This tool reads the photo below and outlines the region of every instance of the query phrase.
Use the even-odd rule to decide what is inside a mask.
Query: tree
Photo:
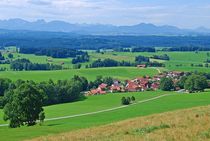
[[[73,69],[79,69],[83,66],[80,64],[75,64],[74,66],[73,64]]]
[[[39,91],[37,87],[33,84],[30,83],[32,82],[28,82],[24,83],[17,88],[13,90],[8,91],[8,93],[6,94],[8,98],[7,99],[6,105],[4,107],[4,120],[6,121],[10,120],[9,125],[12,129],[13,128],[19,127],[23,125],[32,126],[36,124],[36,120],[40,119],[39,118],[39,114],[44,111],[43,110],[42,106],[43,104],[43,96],[41,91]]]
[[[130,103],[130,97],[127,98],[123,97],[122,96],[121,103],[123,105],[129,105]]]
[[[1,52],[0,53],[0,60],[5,60],[5,59]]]
[[[8,58],[12,59],[13,58],[13,54],[9,53],[8,56]]]
[[[109,86],[111,86],[113,83],[113,78],[109,77],[105,77],[104,79],[103,77],[103,82]]]
[[[184,88],[190,92],[193,92],[204,91],[204,89],[208,87],[208,83],[206,77],[205,77],[201,75],[193,74],[189,76],[188,77],[185,83]]]
[[[186,83],[187,77],[186,76],[182,76],[184,77],[180,77],[182,78],[178,81],[177,86],[181,88],[182,89],[184,89],[185,81]]]
[[[44,111],[40,112],[39,115],[40,125],[43,124],[45,118],[45,114]]]
[[[170,91],[174,88],[174,84],[171,78],[167,78],[165,77],[161,79],[160,84],[160,89],[164,91]]]
[[[81,83],[82,87],[82,91],[86,91],[88,87],[88,81],[85,77],[81,77],[76,75],[72,78],[72,81],[75,81],[73,82],[78,81]]]
[[[132,100],[134,102],[136,99],[133,95],[131,98],[131,102]]]
[[[3,96],[5,92],[9,87],[11,83],[11,80],[10,79],[6,79],[0,78],[0,96]]]
[[[135,56],[135,61],[137,64],[146,63],[150,62],[149,57],[141,56],[137,56],[136,58]]]

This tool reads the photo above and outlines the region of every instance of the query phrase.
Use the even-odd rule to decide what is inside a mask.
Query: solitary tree
[[[124,97],[122,97],[121,101],[122,105],[129,105],[130,103],[129,99]]]
[[[39,118],[39,114],[43,111],[42,104],[43,106],[43,99],[42,92],[39,91],[36,86],[32,84],[29,82],[25,83],[24,83],[14,90],[11,90],[6,94],[8,98],[7,99],[7,103],[4,107],[4,119],[5,121],[9,120],[9,126],[12,128],[20,127],[22,125],[32,126],[36,124],[36,120],[40,119]]]

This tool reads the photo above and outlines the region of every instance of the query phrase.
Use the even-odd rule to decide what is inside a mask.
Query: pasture
[[[101,96],[90,97],[84,101],[74,103],[57,105],[51,106],[45,108],[46,112],[47,118],[61,116],[69,114],[69,115],[88,112],[93,111],[101,110],[113,107],[119,106],[121,97],[130,95],[130,96],[134,95],[138,101],[151,98],[151,97],[155,97],[162,94],[168,93],[172,95],[167,96],[154,100],[143,103],[140,103],[135,105],[131,105],[128,107],[111,111],[99,113],[91,115],[82,116],[52,121],[47,121],[41,126],[38,125],[34,127],[25,127],[14,129],[10,129],[6,127],[0,127],[0,135],[2,140],[18,140],[29,139],[40,136],[52,135],[54,134],[61,133],[78,129],[85,128],[93,127],[106,124],[137,117],[166,112],[181,109],[194,107],[201,106],[205,106],[210,104],[210,95],[209,97],[210,92],[206,92],[198,94],[175,94],[172,92],[164,92],[158,91],[160,92],[143,92],[137,93],[117,94]]]
[[[71,132],[63,133],[56,135],[45,137],[41,137],[33,139],[33,141],[42,141],[40,140],[54,141],[61,140],[66,141],[70,140],[79,141],[83,140],[88,141],[97,140],[104,141],[111,140],[115,141],[119,140],[130,141],[139,141],[152,140],[156,141],[171,140],[180,141],[178,140],[185,141],[194,141],[192,140],[201,141],[209,141],[210,129],[209,131],[210,124],[209,122],[210,118],[209,113],[210,106],[203,106],[199,107],[176,111],[159,114],[152,115],[144,117],[140,117],[110,124],[98,127],[94,127],[86,129],[83,129]]]
[[[90,64],[94,61],[98,59],[102,59],[103,60],[108,58],[113,59],[117,61],[125,61],[134,62],[136,56],[140,55],[144,56],[151,57],[154,55],[161,55],[166,54],[170,57],[169,61],[160,60],[156,59],[150,59],[151,61],[155,61],[163,63],[166,65],[165,70],[184,71],[195,71],[195,70],[203,72],[210,72],[210,69],[209,69],[205,67],[196,67],[195,65],[202,64],[208,59],[210,59],[210,55],[207,55],[208,51],[192,52],[172,52],[158,51],[154,53],[144,52],[138,52],[140,53],[134,52],[135,53],[129,52],[122,52],[106,51],[106,50],[102,53],[97,53],[94,51],[88,51],[87,49],[87,53],[88,52],[90,57],[90,61],[85,63],[81,63],[83,70],[85,66]],[[71,69],[73,68],[73,64],[71,63],[72,59],[73,58],[53,58],[45,56],[38,56],[31,54],[23,54],[17,53],[14,51],[14,47],[8,48],[8,51],[2,53],[7,58],[9,52],[13,52],[14,58],[12,59],[24,58],[28,58],[31,62],[36,63],[44,63],[42,64],[50,63],[58,65],[63,64],[63,68],[67,69]],[[0,67],[6,67],[9,71],[9,65],[0,64]],[[194,66],[190,66],[193,64]]]
[[[207,51],[197,52],[166,52],[160,51],[158,52],[153,53],[143,52],[138,53],[122,52],[106,52],[103,54],[96,53],[92,53],[91,56],[96,59],[97,58],[103,58],[101,59],[110,58],[116,60],[123,60],[127,61],[134,62],[135,58],[135,56],[141,55],[144,56],[151,57],[154,55],[160,55],[167,54],[170,58],[170,60],[168,61],[159,60],[155,59],[151,59],[151,61],[156,61],[164,63],[166,66],[166,68],[164,69],[171,70],[190,71],[194,71],[196,70],[204,72],[208,71],[209,73],[210,71],[210,69],[203,67],[192,67],[191,64],[197,65],[200,64],[204,64],[204,62],[208,59],[210,59],[210,56],[207,55],[208,52]]]
[[[55,80],[69,79],[73,77],[75,75],[83,76],[87,78],[89,80],[95,80],[97,76],[102,76],[104,77],[109,76],[117,79],[124,80],[142,76],[147,75],[152,76],[156,74],[158,74],[158,72],[156,69],[152,68],[141,69],[134,67],[117,67],[113,68],[101,68],[83,69],[78,69],[80,70],[73,69],[68,70],[48,71],[8,71],[0,72],[0,77],[3,78],[8,78],[15,81],[16,80],[20,79],[27,80],[42,81],[46,81],[50,79]]]

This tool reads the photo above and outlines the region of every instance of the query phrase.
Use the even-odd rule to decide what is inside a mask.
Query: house
[[[156,90],[158,90],[160,85],[160,83],[156,82],[151,84],[151,89]]]
[[[96,88],[98,89],[94,89],[90,91],[90,95],[95,95],[102,94],[106,94],[106,91],[104,91],[100,88]]]
[[[121,92],[122,88],[118,85],[114,85],[114,83],[110,88],[110,92],[112,93],[117,92]]]
[[[146,77],[144,78],[138,78],[134,80],[141,88],[142,91],[144,91],[150,87],[150,83],[149,80],[150,82],[150,77]]]
[[[146,64],[140,64],[142,65],[137,65],[138,68],[146,68],[147,67]]]
[[[125,89],[126,89],[126,91],[132,92],[141,91],[142,88],[136,83],[132,81],[128,82]]]
[[[90,91],[91,95],[97,95],[98,94],[98,90],[96,89],[94,89]]]
[[[107,87],[108,85],[104,83],[103,83],[99,85],[99,89],[100,88],[103,90],[107,89]]]

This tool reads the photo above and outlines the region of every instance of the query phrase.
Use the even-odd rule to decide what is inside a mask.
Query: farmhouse
[[[138,68],[146,68],[147,67],[146,64],[140,64],[142,65],[137,65]]]
[[[140,85],[137,85],[139,84],[133,81],[129,81],[126,86],[125,89],[126,91],[130,92],[134,92],[141,91],[141,89],[142,89]]]

